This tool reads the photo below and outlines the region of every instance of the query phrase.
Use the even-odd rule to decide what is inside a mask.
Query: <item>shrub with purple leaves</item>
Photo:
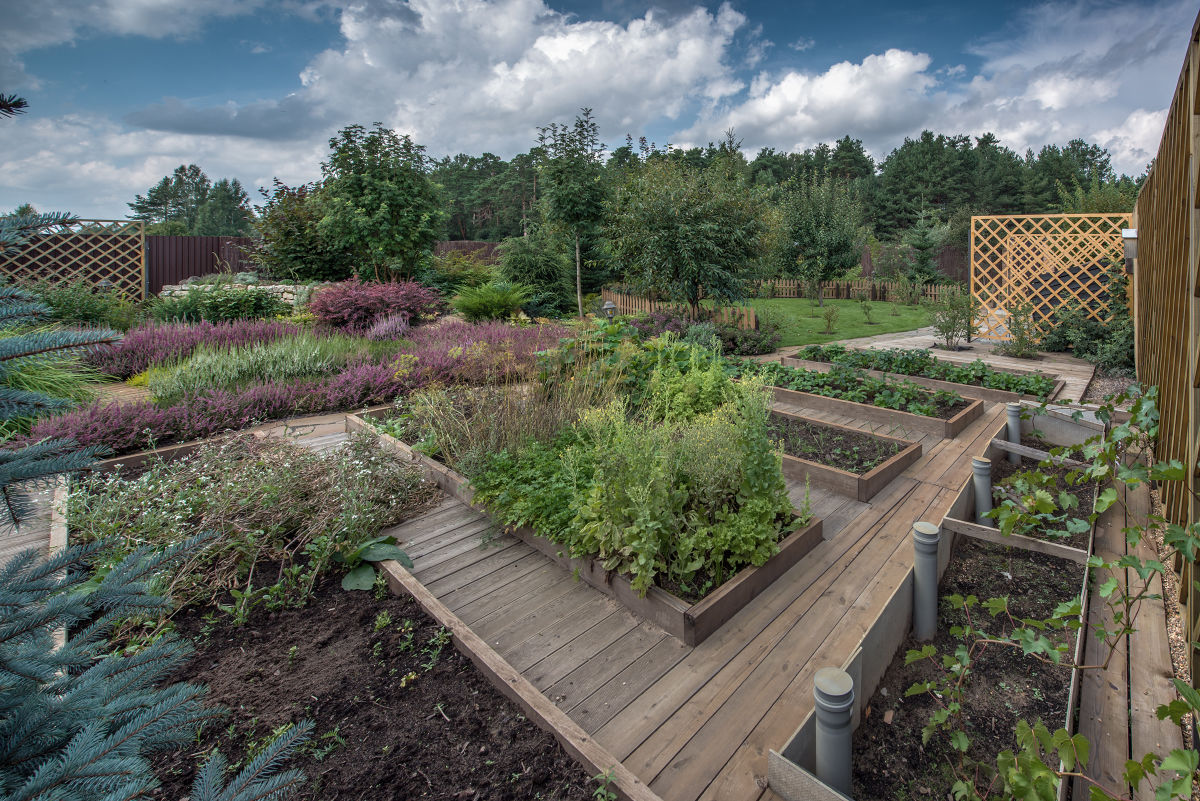
[[[93,350],[87,357],[87,362],[104,374],[125,379],[145,371],[150,368],[185,358],[201,345],[225,349],[254,344],[259,344],[298,334],[300,330],[297,326],[279,321],[248,320],[213,324],[209,322],[146,325],[132,330],[126,334],[120,342]]]
[[[368,339],[379,341],[402,339],[408,334],[411,329],[409,322],[409,316],[405,313],[401,313],[382,318],[369,328],[365,335]]]
[[[365,332],[378,322],[390,316],[405,314],[412,322],[434,317],[445,309],[445,302],[439,292],[414,282],[363,282],[354,279],[322,287],[316,292],[309,303],[309,310],[319,322],[332,327],[353,332]]]

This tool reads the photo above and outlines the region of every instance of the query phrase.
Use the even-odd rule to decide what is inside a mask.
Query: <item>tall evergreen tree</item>
[[[844,181],[850,181],[869,178],[874,175],[875,166],[872,158],[866,153],[861,140],[852,138],[847,135],[838,140],[830,156],[829,170],[834,177]]]
[[[236,178],[231,180],[222,178],[214,183],[208,193],[206,201],[199,209],[194,234],[204,236],[247,236],[251,230],[252,212],[250,211],[248,194]]]
[[[144,195],[137,195],[129,205],[132,219],[139,219],[151,224],[175,221],[181,223],[188,233],[195,233],[201,209],[206,203],[212,182],[198,165],[190,164],[177,167],[171,176],[165,177]]]

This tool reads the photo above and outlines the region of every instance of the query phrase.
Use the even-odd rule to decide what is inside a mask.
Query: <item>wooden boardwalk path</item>
[[[711,637],[693,649],[633,615],[517,539],[496,531],[486,516],[452,499],[423,516],[391,530],[414,559],[413,576],[547,697],[666,801],[705,799],[755,799],[769,795],[765,783],[767,750],[781,747],[812,706],[812,676],[819,667],[844,664],[912,564],[911,524],[918,520],[942,520],[970,472],[968,455],[981,453],[1005,421],[1003,404],[989,404],[984,415],[954,440],[923,437],[924,456],[871,501],[863,503],[812,488],[813,511],[825,520],[825,541]],[[813,413],[831,421],[868,428],[854,420]],[[805,487],[792,485],[789,492],[799,504]]]

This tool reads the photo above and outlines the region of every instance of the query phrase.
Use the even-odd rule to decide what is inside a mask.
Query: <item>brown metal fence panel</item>
[[[1026,302],[1032,304],[1034,321],[1043,326],[1056,309],[1073,300],[1080,302],[1094,320],[1106,319],[1107,306],[1105,274],[1111,264],[1121,265],[1123,257],[1121,230],[1131,225],[1131,214],[1060,214],[1053,215],[972,216],[971,257],[971,290],[980,303],[979,338],[1002,341],[1008,337],[1007,318],[1013,307]]]
[[[49,234],[34,237],[17,255],[7,258],[0,256],[0,276],[17,284],[31,284],[45,281],[52,284],[83,281],[95,284],[107,282],[133,299],[144,299],[145,293],[144,225],[141,221],[116,220],[86,220],[80,219]]]
[[[1196,490],[1200,433],[1200,394],[1196,391],[1200,376],[1200,300],[1200,218],[1197,182],[1197,140],[1200,135],[1195,115],[1200,114],[1200,47],[1196,44],[1200,28],[1198,16],[1155,160],[1138,197],[1133,222],[1138,231],[1137,254],[1134,270],[1134,299],[1138,378],[1143,385],[1159,387],[1160,431],[1155,455],[1161,460],[1176,459],[1187,466],[1187,483],[1171,482],[1162,487],[1165,516],[1182,526],[1197,520]],[[1186,640],[1193,643],[1200,639],[1200,594],[1192,584],[1197,578],[1195,564],[1180,564],[1180,589]],[[1199,653],[1189,648],[1189,662],[1194,684]]]
[[[247,254],[254,240],[246,237],[190,236],[147,236],[147,276],[150,294],[157,294],[164,285],[178,283],[188,278],[224,271],[239,272],[255,270],[257,266],[249,261]]]

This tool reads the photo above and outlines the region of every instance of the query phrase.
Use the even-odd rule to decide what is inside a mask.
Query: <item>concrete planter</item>
[[[581,580],[620,602],[637,615],[652,622],[689,645],[698,645],[797,563],[822,540],[822,522],[815,518],[809,525],[788,535],[779,545],[779,551],[761,566],[743,569],[694,605],[655,586],[642,596],[632,589],[628,579],[605,569],[597,559],[571,557],[562,546],[524,527],[509,532],[572,572]],[[347,432],[368,431],[378,436],[381,445],[420,467],[448,494],[485,513],[485,509],[473,503],[474,494],[466,479],[449,468],[415,451],[405,443],[374,428],[367,419],[386,416],[388,408],[377,412],[346,416]]]
[[[936,418],[850,401],[777,387],[768,387],[773,393],[776,402],[819,411],[824,411],[891,426],[908,431],[934,435],[944,439],[952,439],[983,413],[983,401],[977,399],[970,402],[967,407],[949,419]]]
[[[861,436],[868,436],[899,445],[901,449],[896,454],[866,473],[858,474],[832,467],[828,465],[782,453],[783,474],[798,481],[808,480],[813,484],[864,502],[876,495],[909,466],[920,458],[922,451],[921,443],[873,434],[841,425],[808,419],[812,424],[831,429],[839,429]],[[772,414],[794,419],[808,420],[802,416],[775,410]]]
[[[979,386],[945,381],[924,377],[885,372],[871,369],[864,369],[865,374],[879,378],[889,377],[902,379],[936,391],[953,391],[966,398],[978,399],[993,402],[1013,402],[1023,400],[1039,402],[1043,399],[1035,396]],[[813,361],[784,356],[779,361],[785,366],[819,372],[829,372],[834,365],[830,363]],[[1066,383],[1060,379],[1056,381],[1054,386],[1046,400],[1058,397]],[[1005,372],[1018,375],[1034,373],[1036,371],[1024,371],[1020,373],[1010,370],[997,370],[997,372]]]

